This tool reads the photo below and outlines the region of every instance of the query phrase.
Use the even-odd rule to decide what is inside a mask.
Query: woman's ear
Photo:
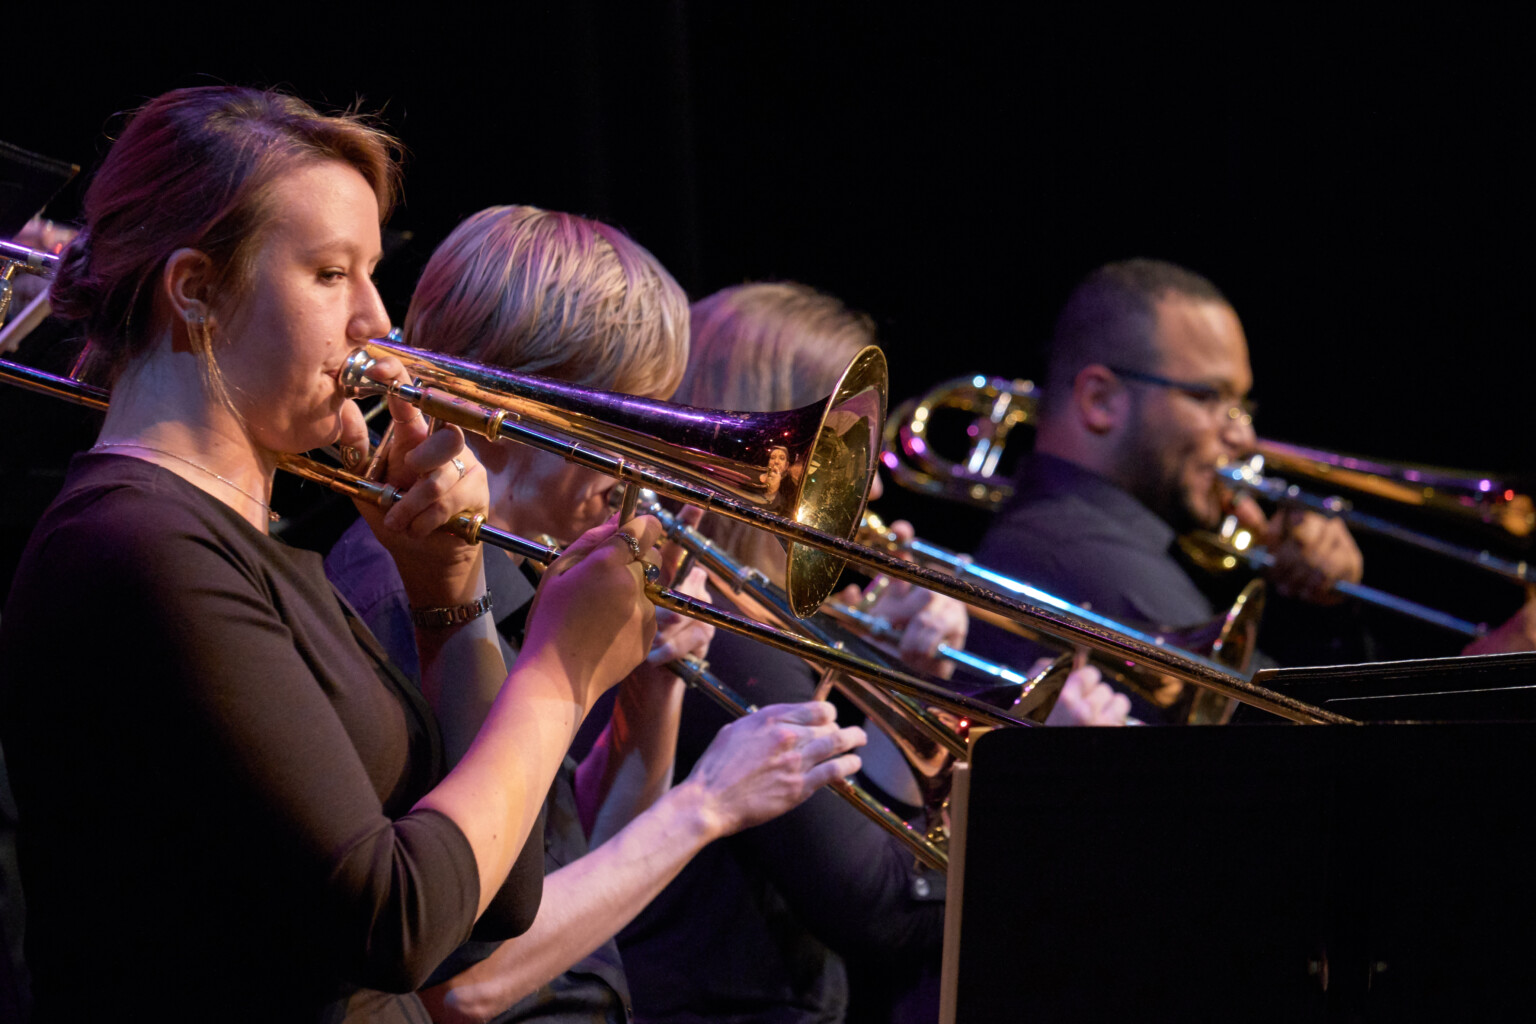
[[[200,250],[192,248],[181,248],[174,251],[167,260],[161,278],[162,293],[176,322],[205,324],[211,315],[211,301],[215,275],[212,260]],[[186,332],[174,331],[175,348],[181,351],[185,343]]]

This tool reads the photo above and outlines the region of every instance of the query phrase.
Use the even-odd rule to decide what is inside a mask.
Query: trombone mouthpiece
[[[338,372],[338,382],[347,398],[354,399],[387,393],[388,387],[369,378],[366,372],[378,361],[365,350],[360,348],[349,355]]]

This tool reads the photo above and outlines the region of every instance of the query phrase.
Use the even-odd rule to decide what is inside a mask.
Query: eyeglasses
[[[1247,398],[1233,399],[1222,389],[1203,383],[1179,381],[1143,372],[1107,366],[1110,371],[1122,378],[1140,383],[1176,390],[1205,406],[1208,411],[1223,418],[1232,420],[1243,426],[1250,426],[1258,408],[1255,402]]]

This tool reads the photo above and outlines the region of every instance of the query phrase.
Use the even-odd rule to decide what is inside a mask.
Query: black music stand
[[[1307,668],[1267,669],[1255,674],[1255,683],[1360,721],[1536,721],[1536,653],[1524,653],[1412,660]],[[1264,714],[1240,707],[1241,721]]]
[[[962,785],[965,829],[951,866],[952,928],[946,932],[946,1021],[1094,1021],[1525,1020],[1536,1000],[1536,876],[1530,871],[1526,821],[1536,760],[1536,724],[997,730],[979,739]]]

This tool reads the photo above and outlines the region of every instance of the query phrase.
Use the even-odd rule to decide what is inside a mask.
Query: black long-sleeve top
[[[443,772],[441,744],[431,713],[324,578],[320,558],[262,534],[222,503],[157,465],[115,455],[88,454],[76,460],[64,489],[34,532],[0,622],[0,728],[20,812],[21,867],[29,905],[28,954],[34,977],[37,1022],[106,1018],[133,1004],[159,1020],[340,1020],[346,1003],[375,1021],[423,1018],[415,998],[381,999],[356,990],[411,991],[470,933],[479,899],[474,855],[460,829],[440,812],[411,809]],[[538,906],[541,842],[536,832],[485,921],[503,937],[527,928]]]

